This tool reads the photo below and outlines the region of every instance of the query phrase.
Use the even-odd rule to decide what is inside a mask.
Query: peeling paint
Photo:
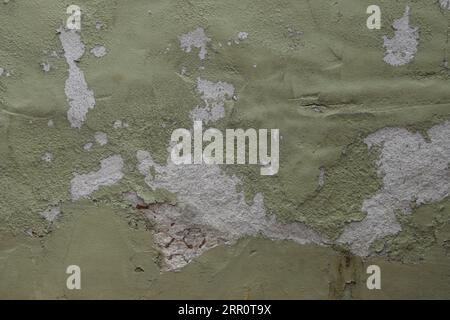
[[[145,151],[137,151],[138,171],[145,176],[145,181],[151,189],[161,188],[177,194],[177,202],[176,206],[168,205],[159,205],[146,211],[148,218],[156,224],[154,234],[155,240],[163,254],[162,269],[168,271],[175,271],[180,269],[207,250],[223,244],[233,244],[239,239],[246,236],[262,236],[274,240],[291,240],[300,244],[314,243],[323,244],[327,240],[301,223],[294,223],[286,224],[278,221],[275,215],[267,215],[265,208],[262,194],[257,194],[253,199],[251,205],[246,202],[243,193],[236,190],[240,183],[238,178],[228,176],[222,173],[219,167],[214,165],[201,165],[177,166],[169,160],[167,166],[160,166],[154,162],[150,154]],[[156,175],[150,174],[152,169]]]
[[[74,177],[71,181],[70,192],[71,192],[72,200],[75,201],[87,197],[95,191],[104,186],[110,186],[115,184],[123,178],[123,174],[122,170],[123,166],[123,161],[122,157],[118,155],[114,155],[101,161],[101,166],[100,170],[91,172],[86,174],[79,174],[75,173]]]
[[[53,159],[53,154],[49,152],[47,152],[43,154],[41,158],[43,161],[47,162],[51,162]]]
[[[349,224],[339,239],[338,243],[349,244],[353,253],[363,256],[368,256],[370,245],[376,240],[390,235],[394,235],[401,231],[401,226],[394,215],[397,210],[405,214],[409,214],[413,206],[437,202],[448,196],[450,191],[450,176],[449,172],[450,154],[450,122],[446,122],[428,129],[429,142],[419,133],[411,133],[405,129],[389,128],[383,129],[367,137],[365,142],[369,148],[381,147],[381,155],[377,163],[379,176],[383,178],[383,187],[372,197],[364,201],[362,211],[368,214],[362,221]]]
[[[222,81],[214,82],[199,78],[197,78],[197,92],[201,95],[204,105],[195,107],[190,114],[193,121],[198,120],[204,121],[205,123],[217,121],[225,116],[225,109],[224,107],[225,101],[231,99],[234,95],[235,90],[233,85]]]
[[[64,49],[64,54],[66,61],[69,66],[69,76],[65,83],[65,92],[70,108],[67,114],[68,119],[72,127],[76,128],[80,128],[86,120],[87,112],[94,107],[96,102],[94,96],[93,91],[89,89],[85,79],[83,71],[81,71],[77,65],[77,61],[83,56],[85,50],[85,46],[81,40],[80,35],[75,31],[71,30],[67,30],[62,27],[58,29],[59,37]]]
[[[108,142],[108,138],[106,133],[102,132],[96,132],[94,136],[96,142],[101,146],[103,146],[107,144]]]
[[[439,2],[442,8],[445,9],[450,10],[450,0],[439,0]]]
[[[94,55],[95,57],[100,58],[106,55],[107,53],[107,51],[105,47],[101,45],[95,45],[90,51],[90,53]]]
[[[192,51],[192,48],[196,48],[200,49],[198,56],[201,60],[205,59],[207,52],[207,43],[211,41],[211,39],[207,37],[205,33],[203,28],[199,27],[191,32],[179,36],[180,45],[183,50],[188,53]]]
[[[113,127],[115,129],[121,129],[128,128],[129,126],[127,122],[125,121],[120,120],[116,120],[115,122],[114,120]]]
[[[384,36],[384,46],[386,50],[384,61],[393,66],[401,66],[410,63],[414,58],[417,50],[419,35],[419,29],[416,27],[410,27],[409,23],[410,17],[410,7],[407,6],[404,14],[401,18],[394,20],[392,27],[395,29],[395,33],[394,37],[389,39],[387,36]]]
[[[58,206],[49,206],[46,210],[39,214],[44,218],[49,222],[52,222],[60,215],[61,211],[60,207]]]
[[[48,62],[44,62],[40,65],[42,66],[42,70],[46,73],[50,71],[51,67],[50,63]]]

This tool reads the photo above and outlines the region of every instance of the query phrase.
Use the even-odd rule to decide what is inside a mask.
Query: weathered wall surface
[[[366,8],[375,2],[363,0],[273,1],[133,1],[79,0],[83,22],[80,33],[63,28],[71,1],[40,0],[11,0],[0,3],[0,268],[0,298],[366,298],[450,298],[450,170],[450,100],[448,59],[449,1],[380,1],[382,16],[381,30],[366,29]],[[176,128],[191,128],[195,118],[214,128],[280,128],[280,170],[276,176],[260,176],[258,166],[206,166],[176,167],[168,161],[170,134]],[[83,271],[83,290],[66,290],[66,266],[78,264]],[[382,269],[382,290],[366,289],[366,267],[374,263]]]

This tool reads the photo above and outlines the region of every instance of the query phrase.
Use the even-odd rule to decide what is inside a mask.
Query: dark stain
[[[363,270],[363,263],[361,258],[352,254],[345,250],[337,249],[337,255],[333,257],[329,267],[330,282],[329,280],[329,299],[353,299],[360,283],[362,283],[361,275]]]

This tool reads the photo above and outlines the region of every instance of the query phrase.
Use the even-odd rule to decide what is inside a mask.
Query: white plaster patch
[[[239,32],[237,36],[239,40],[244,40],[248,38],[248,33],[246,32]]]
[[[41,62],[42,69],[45,73],[49,72],[51,70],[51,66],[49,62],[43,62],[42,64]]]
[[[441,7],[444,9],[450,10],[450,0],[439,0]]]
[[[404,129],[392,128],[383,129],[367,137],[365,141],[369,148],[377,146],[382,148],[380,158],[376,163],[378,167],[378,175],[383,178],[383,187],[372,197],[363,202],[362,211],[368,215],[361,221],[349,224],[337,241],[343,244],[349,244],[353,253],[362,256],[368,256],[370,246],[374,241],[390,235],[394,235],[402,229],[395,216],[395,210],[407,214],[411,212],[413,206],[441,201],[449,195],[450,189],[450,121],[432,128],[427,132],[432,142],[427,142],[420,133],[412,133]]]
[[[200,49],[198,56],[201,60],[205,59],[207,52],[207,43],[211,41],[211,39],[207,37],[205,33],[203,28],[199,27],[191,32],[179,36],[180,45],[183,50],[188,53],[191,52],[193,47]]]
[[[238,192],[237,188],[241,182],[237,177],[224,175],[218,166],[212,165],[195,165],[177,166],[169,160],[167,166],[161,166],[155,163],[149,153],[145,151],[137,151],[138,171],[144,175],[146,184],[153,189],[162,188],[177,194],[177,205],[173,206],[164,204],[145,210],[147,217],[155,223],[154,236],[156,242],[163,254],[162,269],[166,271],[175,271],[180,269],[207,250],[222,244],[233,244],[239,239],[246,236],[263,236],[273,240],[291,240],[301,244],[312,243],[323,244],[326,240],[322,237],[301,223],[295,223],[285,224],[278,221],[274,215],[268,216],[265,210],[262,194],[258,194],[254,197],[252,205],[247,203],[242,192]],[[154,176],[149,172],[154,169]]]
[[[93,143],[91,142],[87,142],[89,143],[86,143],[83,147],[84,150],[89,151],[92,149],[93,145]]]
[[[417,27],[413,28],[409,26],[410,10],[409,6],[407,6],[404,14],[401,18],[395,19],[392,26],[395,30],[394,37],[390,39],[386,36],[384,36],[384,46],[386,50],[384,61],[393,66],[401,66],[410,63],[414,58],[417,51],[419,32]]]
[[[47,162],[51,162],[53,159],[53,154],[49,152],[45,152],[41,157],[41,160]]]
[[[128,128],[129,126],[127,122],[120,120],[116,120],[113,124],[113,128],[116,129],[121,129]]]
[[[210,121],[217,121],[225,116],[224,104],[226,100],[233,98],[235,89],[231,84],[221,81],[217,82],[213,82],[199,78],[197,80],[197,90],[205,104],[202,106],[198,106],[191,111],[191,118],[194,120],[201,120],[207,123]]]
[[[61,27],[58,31],[60,40],[62,44],[66,61],[69,66],[69,76],[65,83],[65,93],[70,107],[67,114],[68,119],[72,127],[76,128],[80,128],[86,120],[87,112],[94,107],[96,102],[92,91],[88,87],[83,73],[77,65],[77,63],[84,53],[85,47],[80,38],[80,34],[73,30],[67,30]]]
[[[0,76],[4,76],[9,77],[11,74],[11,72],[4,68],[0,67]]]
[[[102,132],[96,132],[94,136],[95,140],[99,145],[103,146],[107,144],[108,142],[108,138],[106,133]]]
[[[92,172],[85,174],[79,174],[75,173],[74,177],[71,181],[71,185],[70,190],[73,202],[74,201],[87,197],[102,186],[110,186],[115,184],[123,178],[123,158],[119,155],[115,155],[101,160],[101,168],[97,171]]]
[[[59,215],[61,211],[59,206],[50,206],[45,210],[39,214],[49,222],[53,222]]]
[[[97,21],[95,26],[97,30],[101,30],[103,26],[103,23],[101,21]]]
[[[235,44],[239,44],[242,41],[247,39],[248,37],[248,33],[246,32],[239,32],[238,34],[234,36],[233,40]],[[232,44],[230,40],[229,45],[231,45]]]
[[[101,45],[95,45],[90,51],[95,57],[100,58],[106,55],[107,51],[105,47]]]
[[[320,171],[318,185],[319,183],[319,188],[322,188],[325,184],[325,180],[326,172],[324,167],[320,167]]]

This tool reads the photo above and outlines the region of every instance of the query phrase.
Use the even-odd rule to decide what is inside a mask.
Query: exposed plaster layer
[[[65,83],[65,93],[70,106],[67,115],[69,121],[74,128],[80,128],[86,120],[87,112],[95,106],[95,100],[93,92],[88,88],[83,71],[81,71],[77,65],[77,61],[81,58],[85,50],[85,46],[81,40],[80,35],[75,31],[62,28],[58,30],[60,40],[62,44],[66,61],[69,66],[69,76]]]
[[[93,145],[93,143],[91,142],[87,142],[89,143],[86,143],[83,147],[84,150],[89,151],[92,149]]]
[[[248,37],[248,33],[246,32],[239,32],[234,36],[232,41],[236,44],[238,44],[242,41],[246,40]],[[230,45],[232,44],[231,39],[229,42],[228,40],[228,45]]]
[[[70,190],[73,201],[88,197],[89,195],[103,186],[110,186],[115,184],[121,180],[123,176],[122,167],[123,169],[123,158],[119,155],[114,155],[101,161],[101,166],[100,170],[85,174],[75,174],[75,177],[71,181],[71,186]]]
[[[53,154],[49,152],[45,152],[41,157],[41,160],[47,162],[51,162],[53,159]]]
[[[101,146],[103,146],[107,144],[108,142],[108,138],[106,133],[102,132],[96,132],[94,136],[96,142]]]
[[[0,76],[4,76],[9,77],[11,75],[10,71],[7,70],[7,69],[0,67]]]
[[[100,58],[106,55],[107,53],[107,51],[105,47],[101,45],[95,45],[90,51],[95,57]]]
[[[386,49],[386,53],[384,59],[385,62],[393,66],[401,66],[410,63],[414,58],[417,51],[419,32],[417,27],[414,28],[409,26],[410,10],[409,6],[407,6],[404,14],[401,18],[394,20],[392,27],[395,29],[395,34],[393,38],[390,39],[386,36],[384,36],[384,46]]]
[[[59,206],[49,206],[46,210],[39,214],[49,222],[53,222],[60,214],[61,211]]]
[[[201,60],[205,59],[207,52],[207,48],[206,50],[207,43],[211,41],[211,39],[207,37],[205,33],[203,28],[199,27],[191,32],[179,36],[180,45],[183,50],[188,53],[192,51],[192,47],[201,49],[200,50],[198,55]]]
[[[127,122],[125,121],[120,120],[116,120],[113,124],[113,128],[116,129],[121,129],[128,128],[129,126]]]
[[[441,7],[444,9],[450,10],[450,0],[439,0]]]
[[[390,128],[383,129],[367,137],[364,141],[370,149],[374,146],[381,147],[381,155],[377,163],[379,176],[383,178],[383,187],[371,198],[364,201],[362,211],[368,214],[362,221],[352,223],[346,227],[338,242],[349,244],[353,253],[362,256],[368,256],[370,246],[375,240],[398,233],[402,229],[395,216],[395,212],[410,213],[413,206],[436,202],[440,201],[447,197],[450,191],[450,173],[449,169],[450,157],[450,121],[428,129],[429,142],[419,133],[412,133],[404,129]]]
[[[319,179],[318,184],[320,189],[321,188],[325,185],[325,181],[326,173],[325,168],[322,166],[320,169]]]
[[[51,70],[51,66],[49,62],[45,62],[41,63],[42,70],[46,73],[50,71]]]
[[[226,82],[219,81],[217,82],[213,82],[199,78],[197,80],[197,92],[200,94],[204,104],[203,106],[197,106],[191,113],[191,118],[194,120],[201,120],[207,123],[211,121],[217,121],[225,116],[225,110],[224,105],[225,101],[230,99],[233,97],[235,90],[233,85]]]
[[[276,220],[275,216],[268,216],[264,207],[262,194],[258,194],[254,197],[252,205],[247,203],[242,192],[238,192],[237,188],[241,182],[236,176],[231,177],[223,174],[218,166],[210,165],[201,165],[179,166],[175,165],[169,160],[167,166],[161,166],[155,163],[149,153],[144,151],[138,151],[137,155],[139,172],[145,176],[145,181],[152,189],[161,188],[177,194],[177,206],[165,205],[157,206],[147,211],[147,217],[155,223],[155,240],[163,253],[162,270],[178,270],[207,250],[222,244],[231,244],[245,236],[255,236],[260,235],[275,240],[292,240],[300,244],[313,243],[319,244],[324,243],[325,239],[301,223],[284,224]]]

